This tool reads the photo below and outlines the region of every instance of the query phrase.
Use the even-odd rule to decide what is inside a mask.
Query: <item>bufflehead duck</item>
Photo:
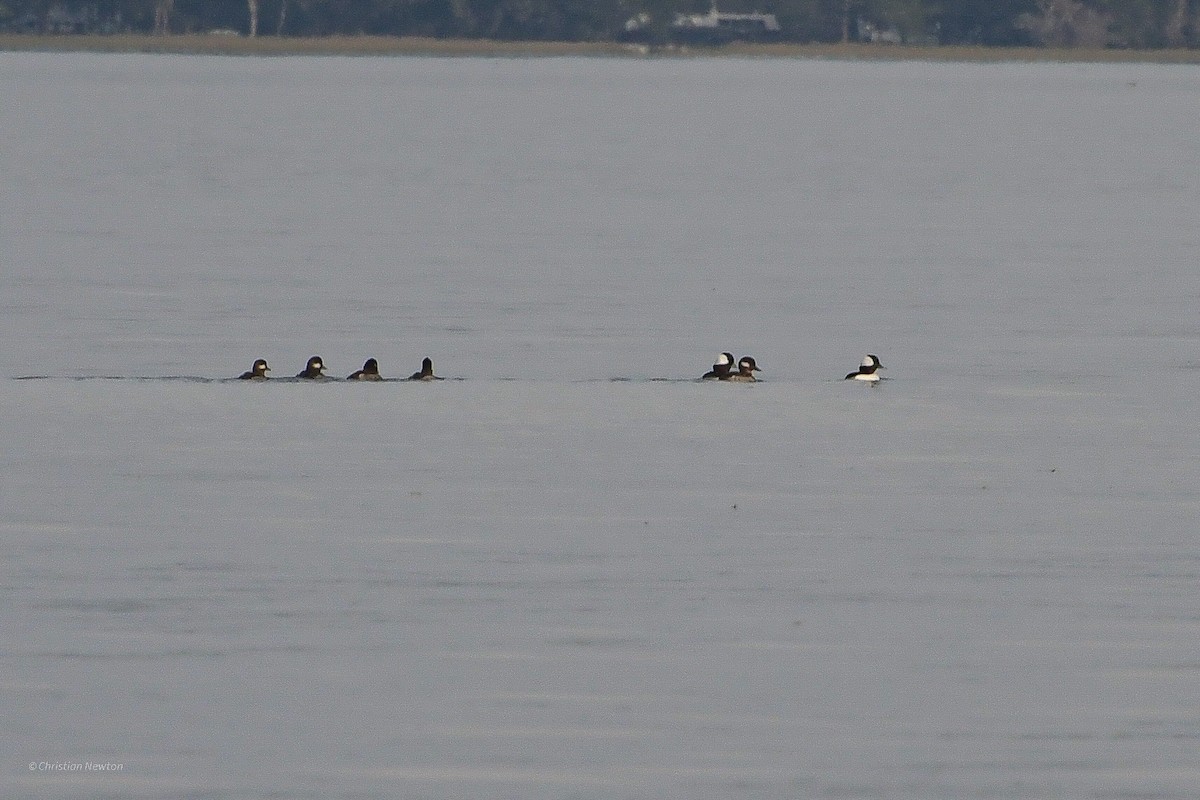
[[[855,380],[867,382],[878,382],[881,378],[877,371],[884,369],[877,356],[868,353],[863,359],[858,370],[846,375],[845,380]]]
[[[756,364],[755,359],[749,356],[744,356],[738,362],[738,372],[729,374],[721,380],[745,382],[754,382],[756,379],[752,372],[760,371]]]
[[[257,359],[253,364],[252,369],[240,375],[240,379],[245,380],[266,380],[268,376],[266,374],[270,369],[265,359]]]
[[[323,373],[324,367],[322,359],[318,356],[313,356],[308,361],[305,369],[296,375],[297,378],[308,379],[325,379],[328,377]]]
[[[434,375],[433,370],[433,364],[431,358],[425,357],[422,362],[422,369],[410,376],[409,380],[431,381],[436,380],[442,380],[442,378]]]
[[[355,372],[348,376],[347,380],[382,381],[382,377],[379,372],[377,360],[374,358],[368,358],[364,364],[362,369]]]
[[[729,375],[734,363],[734,358],[731,353],[725,352],[719,355],[717,360],[713,365],[713,369],[701,377],[705,380],[717,380],[726,378]]]

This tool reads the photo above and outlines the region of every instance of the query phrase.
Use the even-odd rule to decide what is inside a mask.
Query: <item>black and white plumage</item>
[[[324,367],[323,360],[318,356],[312,356],[308,361],[304,370],[296,375],[297,378],[314,380],[325,379],[328,377],[323,373]]]
[[[712,370],[700,377],[705,380],[718,380],[726,378],[730,373],[734,364],[734,358],[732,354],[727,352],[720,353],[717,360],[713,365]]]
[[[724,380],[738,382],[754,382],[757,380],[753,373],[757,371],[761,371],[757,366],[754,358],[749,356],[743,356],[738,362],[738,370],[721,379]]]
[[[845,380],[855,380],[874,383],[879,381],[882,377],[878,371],[884,369],[877,356],[873,354],[867,354],[863,359],[858,370],[850,373],[846,375]]]
[[[266,374],[270,369],[265,359],[258,359],[254,362],[250,371],[245,372],[238,377],[243,380],[267,380],[268,376]]]

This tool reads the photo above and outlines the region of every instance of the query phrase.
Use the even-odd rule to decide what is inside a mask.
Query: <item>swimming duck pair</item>
[[[720,354],[712,370],[700,377],[705,380],[717,380],[741,382],[753,382],[757,380],[753,373],[759,370],[753,357],[745,356],[737,361],[738,372],[733,372],[734,358],[731,353],[725,352]]]
[[[330,377],[324,373],[325,366],[320,356],[313,356],[308,361],[304,370],[296,375],[297,379],[326,380]],[[368,358],[362,368],[349,375],[346,380],[382,381],[383,379],[379,372],[378,361],[374,358]],[[244,380],[265,380],[270,369],[265,359],[257,359],[251,369],[238,377]],[[421,370],[410,376],[409,380],[431,381],[442,379],[434,374],[432,360],[427,357],[423,359]]]

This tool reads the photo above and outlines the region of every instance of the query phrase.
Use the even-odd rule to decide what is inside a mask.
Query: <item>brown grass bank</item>
[[[0,34],[0,51],[99,52],[256,56],[308,55],[327,56],[558,57],[581,56],[705,58],[714,57],[744,57],[849,60],[913,60],[979,62],[1031,62],[1200,63],[1200,50],[1135,50],[1014,48],[857,44],[762,44],[736,43],[719,47],[678,47],[652,48],[608,42],[546,42],[358,36],[316,37],[312,38],[248,37],[233,35],[179,35],[51,36]]]

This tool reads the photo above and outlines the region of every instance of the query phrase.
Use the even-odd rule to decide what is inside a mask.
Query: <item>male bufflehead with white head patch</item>
[[[425,357],[422,362],[422,369],[410,376],[409,380],[429,381],[442,380],[442,378],[434,375],[432,361],[429,357]]]
[[[327,379],[327,376],[323,373],[324,367],[323,360],[318,356],[313,356],[308,361],[304,370],[296,375],[297,378],[316,380],[321,379]]]
[[[858,370],[846,375],[845,380],[855,380],[874,383],[879,381],[882,377],[877,372],[885,368],[880,362],[877,356],[868,353],[863,359]]]
[[[252,369],[239,376],[241,380],[265,380],[269,377],[265,374],[270,371],[270,369],[265,359],[257,359],[253,364]]]
[[[744,356],[738,362],[738,371],[730,374],[723,378],[723,380],[742,382],[754,382],[758,379],[752,374],[757,371],[761,371],[757,366],[754,358],[749,356]]]
[[[378,364],[376,358],[368,358],[364,364],[362,369],[355,372],[348,376],[347,380],[381,381],[383,379],[379,372]]]
[[[731,353],[725,352],[719,355],[717,360],[713,365],[712,370],[702,376],[703,380],[719,380],[724,378],[729,375],[734,363],[734,358]]]

